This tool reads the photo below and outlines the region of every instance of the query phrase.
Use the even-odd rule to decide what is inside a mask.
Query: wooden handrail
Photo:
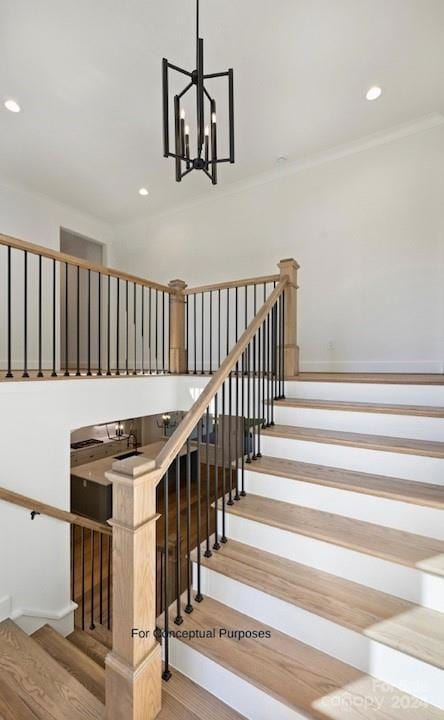
[[[96,531],[106,535],[112,536],[112,528],[109,526],[52,506],[0,487],[0,500],[26,508],[39,514],[44,515],[75,525]]]
[[[279,274],[263,276],[218,283],[192,288],[185,289],[185,295],[189,295],[212,291],[219,290],[228,289],[266,283],[279,282],[281,278]]]
[[[0,245],[9,246],[15,249],[24,251],[64,263],[87,270],[116,278],[167,293],[172,293],[168,286],[149,280],[94,263],[90,263],[74,256],[21,240],[8,235],[0,234]]]
[[[155,473],[159,473],[158,482],[164,475],[203,415],[212,400],[238,361],[279,297],[285,289],[288,283],[288,277],[284,276],[257,313],[243,333],[238,341],[227,356],[186,415],[157,456]]]

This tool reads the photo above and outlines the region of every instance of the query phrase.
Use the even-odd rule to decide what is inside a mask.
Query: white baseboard
[[[2,598],[0,598],[0,623],[11,616],[11,605],[12,605],[10,596],[5,596]]]
[[[444,360],[403,361],[399,360],[388,361],[383,360],[308,360],[304,359],[300,361],[300,370],[304,372],[357,372],[380,373],[444,373]]]
[[[53,611],[25,608],[19,608],[15,610],[9,615],[25,633],[31,634],[44,625],[49,624],[62,635],[65,637],[73,631],[74,627],[74,612],[78,607],[76,603],[70,602],[66,607],[58,611],[52,610]]]

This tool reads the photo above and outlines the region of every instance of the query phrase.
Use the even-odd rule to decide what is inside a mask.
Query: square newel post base
[[[111,652],[106,659],[106,720],[154,720],[161,711],[161,648],[157,642],[151,652],[135,669],[130,666]]]

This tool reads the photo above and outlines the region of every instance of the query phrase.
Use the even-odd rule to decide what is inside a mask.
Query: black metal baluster
[[[108,535],[108,541],[107,564],[107,628],[111,630],[111,585],[112,563],[112,537]]]
[[[233,493],[232,460],[231,450],[232,438],[231,428],[232,414],[232,372],[230,371],[228,382],[228,391],[229,395],[228,402],[228,461],[229,497],[227,502],[230,506],[234,504],[232,493]],[[226,328],[226,355],[228,356],[230,349],[230,289],[227,288],[226,319],[227,317]]]
[[[97,375],[102,377],[102,276],[100,272],[98,274],[98,362]]]
[[[95,576],[94,569],[95,571],[94,564],[94,530],[91,530],[90,534],[91,550],[91,597],[90,620],[90,628],[92,631],[95,627],[94,620],[94,586]]]
[[[191,595],[192,577],[191,552],[191,524],[192,520],[191,515],[191,460],[190,439],[188,436],[186,443],[186,525],[187,523],[186,534],[187,572],[187,604],[184,611],[189,615],[193,610]]]
[[[145,301],[144,292],[145,288],[142,284],[141,293],[141,341],[142,345],[141,350],[141,355],[142,375],[146,374],[145,373]]]
[[[225,472],[226,468],[225,463],[225,432],[226,428],[225,403],[225,380],[222,386],[222,413],[221,448],[222,460],[221,458],[222,480],[222,532],[220,542],[225,544],[227,542],[226,533],[226,477]]]
[[[282,300],[281,307],[281,399],[285,399],[285,289],[281,296]]]
[[[204,363],[204,345],[205,345],[204,341],[205,337],[204,324],[204,310],[205,294],[203,291],[201,294],[201,374],[205,374]]]
[[[180,463],[181,457],[180,454],[176,457],[176,565],[176,613],[175,624],[180,625],[184,622],[181,613],[181,494],[180,471]]]
[[[136,283],[133,283],[133,315],[134,337],[134,364],[133,375],[137,375],[137,288]]]
[[[150,375],[152,372],[152,289],[153,288],[149,287],[149,304],[148,308],[149,316],[148,320],[149,326],[148,330],[149,344],[149,363],[148,361],[149,366],[148,371]]]
[[[127,279],[125,282],[125,373],[128,377],[129,371],[129,283]]]
[[[218,367],[220,367],[221,363],[221,291],[222,290],[218,289]]]
[[[75,601],[75,559],[76,555],[75,546],[75,530],[76,526],[71,524],[71,598],[74,603]]]
[[[165,357],[165,292],[162,292],[162,371],[164,374],[166,370]]]
[[[259,326],[257,333],[258,338],[257,359],[257,378],[256,382],[257,388],[257,451],[256,458],[262,458],[261,447],[261,429],[262,425],[261,408],[261,398],[262,378],[263,368],[261,368],[262,337],[262,326]]]
[[[85,628],[85,566],[85,529],[83,526],[81,529],[81,563],[82,567],[81,574],[81,590],[82,600],[81,598],[82,606],[81,616],[82,618],[82,630],[86,629]]]
[[[9,245],[7,248],[7,369],[6,378],[13,378],[12,365],[12,292],[12,287],[11,248]]]
[[[199,603],[203,600],[203,596],[201,592],[201,454],[202,432],[202,422],[200,419],[197,425],[197,450],[196,454],[197,458],[197,480],[196,484],[197,494],[197,505],[196,509],[197,513],[197,592],[194,599]]]
[[[99,532],[99,620],[100,624],[103,624],[103,536],[101,532]]]
[[[246,349],[246,368],[247,390],[246,416],[247,418],[247,454],[246,463],[251,465],[252,459],[252,449],[254,450],[252,437],[251,424],[251,340]]]
[[[107,372],[107,376],[111,376],[111,313],[111,277],[112,276],[108,275],[107,300]]]
[[[262,324],[262,410],[261,408],[262,416],[262,429],[265,429],[266,425],[266,318]],[[264,283],[263,288],[263,296],[264,304],[266,301],[266,283]]]
[[[235,493],[234,500],[238,501],[240,500],[239,489],[239,361],[237,361],[235,368],[235,448]],[[236,285],[235,292],[235,342],[237,343],[239,338],[238,337],[239,330],[238,325],[238,288]]]
[[[87,300],[88,307],[87,311],[88,313],[87,322],[87,376],[92,376],[91,369],[91,271],[88,267],[88,271]]]
[[[120,312],[120,279],[118,276],[117,281],[117,289],[116,304],[117,308],[116,337],[116,375],[119,376],[120,374]]]
[[[80,268],[81,267],[77,266],[76,285],[77,300],[76,301],[76,324],[77,342],[76,359],[77,357],[76,366],[76,376],[81,376],[80,369]]]
[[[213,302],[212,304],[213,291],[210,290],[209,297],[209,353],[210,357],[209,362],[209,374],[211,375],[213,374],[212,363],[212,356],[213,340],[212,336],[213,330],[212,331]]]
[[[38,257],[38,370],[37,377],[43,377],[42,366],[42,257],[40,254]]]
[[[27,251],[24,251],[24,367],[22,377],[25,378],[29,378],[28,367],[28,255]]]
[[[257,379],[256,381],[257,369],[256,365],[257,357],[257,333],[255,333],[253,338],[252,349],[253,360],[252,375],[252,408],[253,430],[252,434],[253,446],[252,460],[256,460],[257,456],[257,436],[256,413],[256,391]],[[253,317],[255,317],[257,310],[257,299],[256,284],[253,285]]]
[[[186,344],[187,366],[187,371],[189,374],[190,367],[190,363],[189,340],[189,295],[185,296],[186,319]]]
[[[197,328],[196,321],[197,311],[196,306],[197,300],[197,296],[196,292],[193,296],[193,319],[194,341],[194,375],[198,374],[197,373]]]
[[[158,293],[158,289],[156,289],[155,294],[155,366],[156,374],[158,374],[158,318],[159,312]]]
[[[52,276],[52,370],[51,377],[57,377],[56,366],[56,313],[57,315],[56,306],[56,262],[53,258],[52,265],[53,269]]]
[[[170,680],[171,674],[169,667],[169,469],[164,476],[164,538],[165,558],[164,581],[164,641],[165,645],[164,654],[164,670],[161,677],[166,681]]]
[[[204,555],[208,559],[212,554],[210,548],[210,473],[209,450],[210,421],[210,409],[208,405],[206,412],[206,435],[205,439],[206,445],[206,549]]]
[[[214,519],[215,527],[215,541],[212,548],[216,551],[220,549],[220,544],[218,540],[218,522],[219,488],[219,479],[218,456],[218,425],[219,421],[218,416],[218,393],[216,393],[214,400],[214,442],[214,467],[215,489]]]
[[[68,300],[68,265],[65,261],[65,369],[64,376],[70,376],[69,369],[68,351],[69,325]]]

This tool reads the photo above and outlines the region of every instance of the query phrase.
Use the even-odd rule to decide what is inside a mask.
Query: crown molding
[[[358,140],[343,144],[289,163],[282,167],[267,171],[230,184],[224,187],[218,186],[188,201],[176,205],[172,208],[148,215],[144,215],[129,221],[115,224],[114,228],[121,228],[149,223],[174,215],[200,205],[234,195],[246,190],[266,184],[340,159],[420,133],[444,126],[444,116],[440,113],[432,113],[409,122],[400,124],[376,133],[364,136]]]

